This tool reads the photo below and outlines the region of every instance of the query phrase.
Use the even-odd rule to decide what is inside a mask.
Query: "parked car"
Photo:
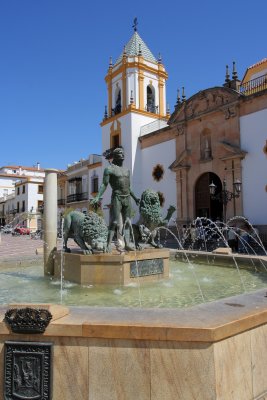
[[[16,226],[18,227],[14,228],[14,234],[27,235],[31,234],[30,233],[30,228],[25,227],[21,226]]]
[[[2,230],[2,232],[8,234],[12,232],[13,230],[13,228],[9,225],[5,225]]]

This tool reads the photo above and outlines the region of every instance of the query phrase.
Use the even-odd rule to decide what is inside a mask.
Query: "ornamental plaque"
[[[163,274],[164,270],[164,268],[163,259],[148,259],[150,260],[145,260],[135,261],[130,263],[130,277],[133,278],[147,276],[152,275]]]
[[[51,382],[52,370],[51,366],[52,348],[52,343],[24,342],[15,342],[7,341],[5,344],[5,365],[4,388],[4,400],[49,400],[52,398],[51,391]]]

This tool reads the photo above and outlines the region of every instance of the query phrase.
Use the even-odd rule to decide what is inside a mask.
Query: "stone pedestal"
[[[169,277],[169,255],[170,253],[168,249],[146,249],[141,251],[118,254],[109,254],[87,255],[71,253],[65,253],[57,252],[55,257],[54,276],[60,279],[61,262],[63,262],[64,275],[64,279],[73,282],[85,285],[92,284],[116,284],[125,285],[132,282],[153,281]]]

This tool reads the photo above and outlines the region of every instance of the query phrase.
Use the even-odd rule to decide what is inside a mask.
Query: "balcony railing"
[[[143,136],[152,132],[159,130],[168,126],[166,120],[161,119],[157,119],[157,120],[150,123],[142,126],[140,129],[140,136]]]
[[[158,114],[158,106],[154,106],[153,104],[147,104],[146,107],[146,111],[151,113]]]
[[[86,200],[88,200],[88,192],[82,192],[84,193],[80,193],[72,194],[67,196],[67,203],[76,202]]]
[[[64,206],[66,204],[66,200],[64,199],[58,199],[57,204],[58,202],[58,206]]]
[[[241,94],[248,95],[253,94],[263,90],[267,89],[267,74],[261,76],[251,80],[241,85],[240,86],[239,90]]]
[[[13,214],[14,215],[20,211],[17,209],[12,209],[8,211],[8,214]]]

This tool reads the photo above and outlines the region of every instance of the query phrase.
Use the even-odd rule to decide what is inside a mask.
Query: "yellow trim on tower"
[[[125,62],[125,63],[121,65],[118,69],[114,70],[111,72],[112,78],[113,78],[122,73],[124,68],[126,69],[131,68],[137,68],[140,70],[152,73],[156,75],[165,79],[169,78],[167,73],[162,65],[160,67],[154,68],[151,67],[141,62]],[[110,77],[110,71],[109,71],[105,78],[107,84]]]
[[[161,114],[162,116],[165,111],[164,108],[164,97],[163,93],[164,83],[163,79],[160,77],[158,82],[159,98],[159,112],[160,116]]]
[[[170,118],[168,116],[164,115],[156,114],[148,112],[144,110],[136,109],[134,104],[130,104],[127,109],[119,114],[113,116],[104,120],[100,123],[101,128],[102,127],[124,116],[132,112],[136,114],[147,116],[156,119],[165,119],[166,121]]]
[[[139,108],[140,110],[144,110],[144,72],[141,70],[139,70],[139,75],[138,79],[139,83]]]
[[[126,69],[125,67],[122,73],[122,110],[126,110],[127,106],[126,99]]]

